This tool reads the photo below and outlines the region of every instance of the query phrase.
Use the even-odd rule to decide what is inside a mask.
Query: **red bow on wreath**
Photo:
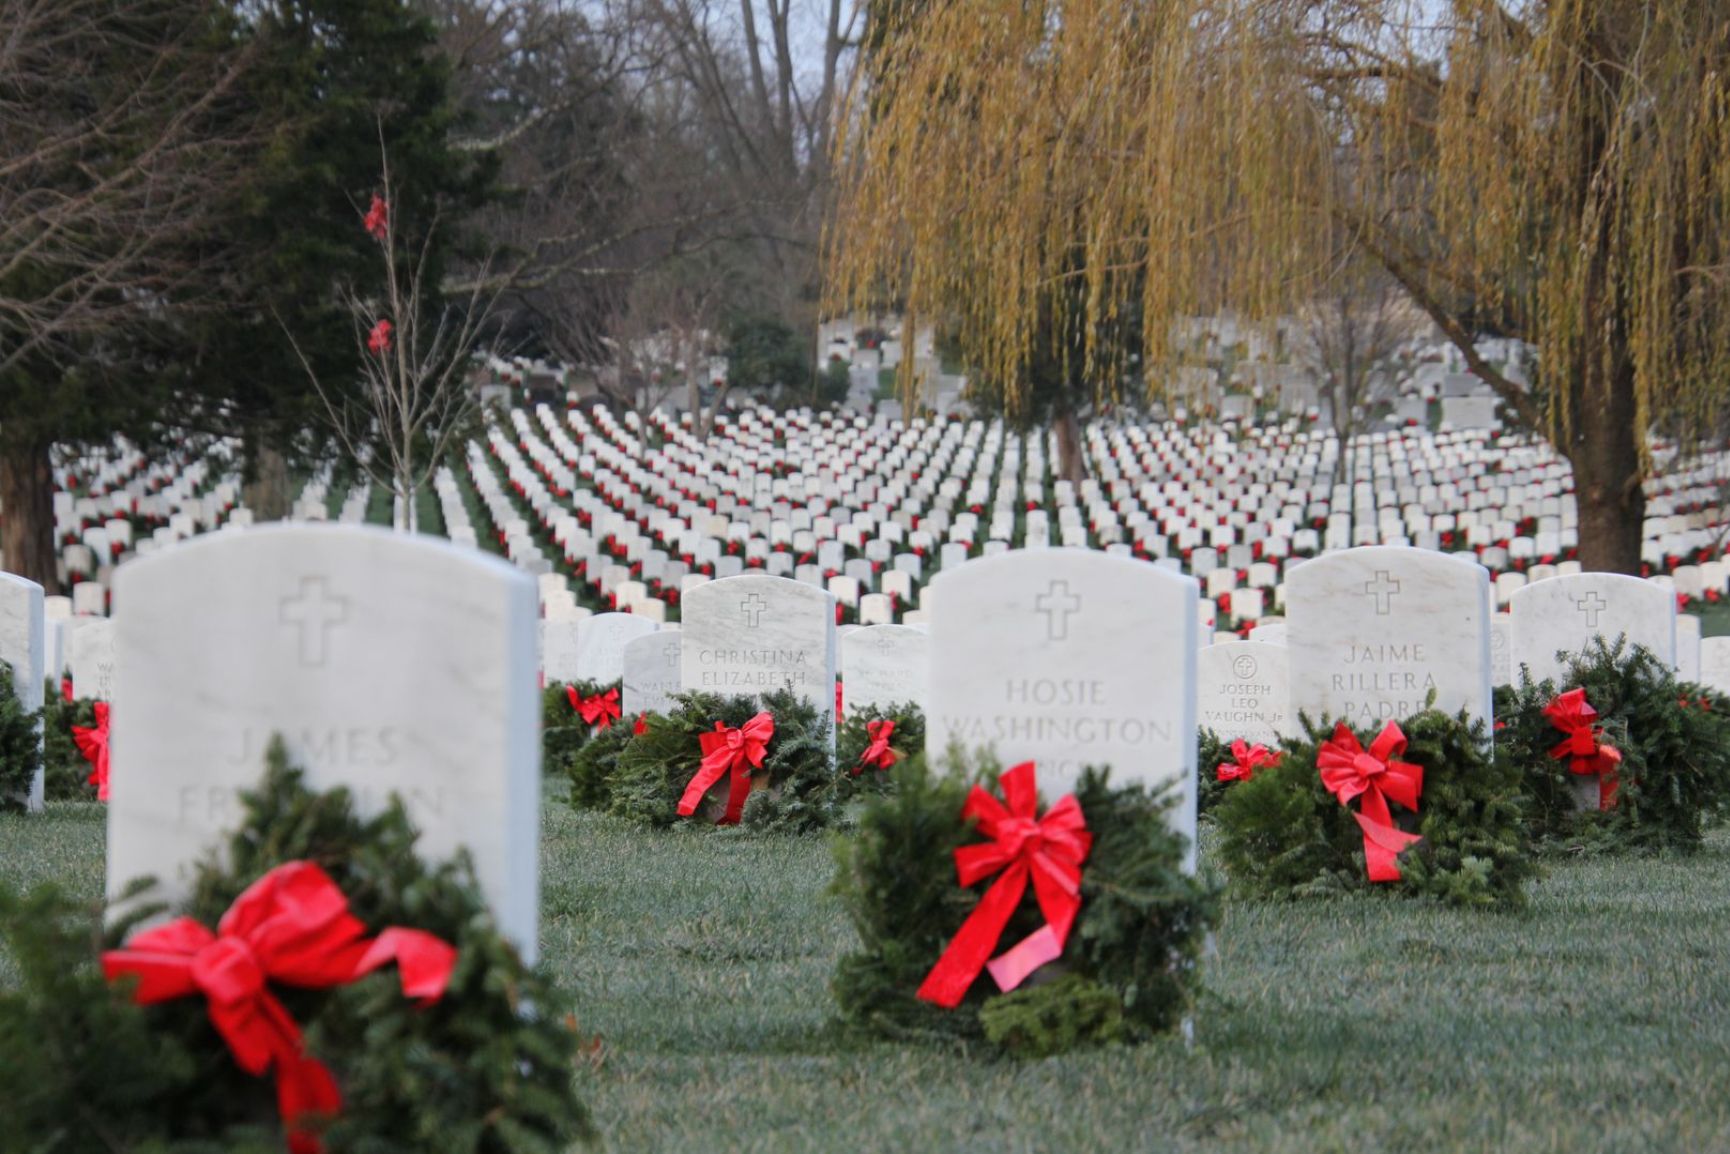
[[[1280,752],[1272,751],[1260,743],[1252,745],[1241,739],[1232,741],[1231,750],[1232,760],[1219,763],[1216,773],[1217,781],[1251,780],[1255,771],[1262,768],[1270,768],[1278,765],[1282,756]]]
[[[885,770],[890,768],[899,760],[899,756],[888,744],[895,727],[894,721],[890,719],[867,722],[866,729],[869,743],[861,755],[859,763],[852,772],[855,777],[866,768]]]
[[[110,982],[130,974],[141,979],[132,996],[140,1006],[201,994],[207,998],[209,1017],[239,1066],[255,1077],[274,1068],[279,1109],[292,1154],[319,1154],[323,1144],[307,1126],[314,1117],[331,1117],[341,1110],[341,1095],[328,1068],[305,1054],[301,1030],[267,985],[272,982],[305,988],[327,988],[348,984],[394,959],[405,996],[430,1004],[444,995],[454,964],[457,950],[428,932],[392,927],[369,939],[364,925],[350,913],[346,897],[321,867],[299,860],[276,867],[248,887],[222,917],[215,934],[189,917],[135,935],[125,948],[102,954],[103,971]]]
[[[1353,815],[1363,832],[1367,871],[1371,882],[1398,881],[1401,876],[1397,862],[1398,854],[1421,837],[1396,828],[1387,801],[1388,797],[1415,812],[1422,790],[1422,767],[1394,759],[1405,751],[1406,739],[1396,722],[1389,720],[1366,754],[1352,730],[1343,721],[1337,725],[1333,737],[1319,748],[1317,762],[1323,784],[1344,806],[1361,796],[1360,808]]]
[[[1622,755],[1614,747],[1600,743],[1602,728],[1594,724],[1599,714],[1586,700],[1584,688],[1575,688],[1559,696],[1543,709],[1543,713],[1553,727],[1565,735],[1564,740],[1552,748],[1550,756],[1555,759],[1570,758],[1570,772],[1579,775],[1595,775],[1599,777],[1599,809],[1605,810],[1614,806],[1618,787],[1617,770]]]
[[[1025,761],[1001,775],[1005,803],[975,785],[962,811],[962,820],[977,819],[978,831],[992,840],[961,847],[954,852],[960,885],[967,888],[1002,870],[965,921],[916,993],[919,998],[946,1008],[958,1006],[982,970],[988,968],[1001,991],[1012,991],[1037,968],[1061,955],[1080,907],[1081,866],[1090,852],[1092,837],[1074,794],[1066,795],[1036,819],[1037,789],[1034,763]],[[1046,925],[988,963],[989,956],[1023,898],[1030,878]]]
[[[571,706],[582,718],[585,723],[605,729],[622,716],[619,691],[616,687],[586,698],[580,695],[575,686],[567,685],[566,694]]]
[[[688,784],[676,810],[681,817],[693,815],[709,789],[724,776],[730,776],[728,796],[724,816],[718,824],[737,824],[751,790],[750,771],[762,766],[768,742],[774,735],[774,722],[771,713],[760,712],[736,730],[718,721],[714,732],[701,734],[699,740],[703,756],[697,773]]]
[[[93,767],[87,782],[98,786],[98,800],[105,802],[109,800],[110,760],[110,707],[108,703],[99,701],[94,706],[96,723],[94,727],[71,726],[71,734],[77,750]]]

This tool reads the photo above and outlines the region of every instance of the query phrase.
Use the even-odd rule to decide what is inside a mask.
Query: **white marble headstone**
[[[539,657],[542,683],[546,685],[573,682],[579,679],[578,652],[579,644],[577,619],[542,618],[539,623]]]
[[[1059,548],[1006,553],[966,563],[938,575],[927,588],[925,601],[931,612],[926,752],[939,759],[953,741],[974,752],[990,748],[1005,767],[1030,759],[1037,762],[1040,788],[1049,802],[1070,788],[1086,766],[1110,766],[1116,779],[1177,784],[1181,799],[1172,824],[1190,839],[1190,868],[1194,867],[1195,837],[1197,582],[1141,561],[1084,550]]]
[[[77,697],[113,702],[115,697],[115,620],[85,617],[72,619],[74,626],[69,647],[69,666]]]
[[[655,633],[658,628],[657,623],[642,615],[631,613],[611,612],[593,615],[578,622],[576,628],[577,643],[576,660],[577,675],[581,680],[607,683],[622,680],[624,671],[624,649],[630,642]]]
[[[9,573],[0,573],[0,656],[11,668],[14,691],[22,708],[30,712],[43,706],[45,660],[43,589],[39,584]],[[40,764],[23,799],[28,811],[40,812],[44,804],[44,777]]]
[[[665,712],[671,709],[673,696],[681,691],[681,641],[679,631],[664,631],[638,637],[626,643],[623,652],[623,677],[621,707],[625,716],[634,716],[643,712]]]
[[[1318,722],[1330,717],[1359,727],[1420,712],[1434,689],[1436,708],[1451,714],[1465,708],[1472,717],[1491,718],[1491,641],[1488,574],[1475,562],[1408,547],[1369,546],[1323,555],[1290,572],[1286,596],[1292,710]]]
[[[420,851],[437,862],[466,847],[502,929],[532,958],[537,944],[540,747],[535,651],[536,589],[531,578],[494,558],[427,537],[347,525],[290,524],[208,536],[120,568],[116,585],[127,611],[119,616],[108,838],[108,882],[111,896],[135,878],[154,875],[169,900],[184,896],[189,866],[222,840],[241,816],[237,792],[257,784],[270,736],[280,734],[313,788],[350,787],[362,812],[376,812],[397,792],[422,833]]]
[[[1272,747],[1297,729],[1290,709],[1289,654],[1285,646],[1253,641],[1235,641],[1200,648],[1197,664],[1198,727],[1211,729],[1224,740],[1242,739]]]
[[[1701,671],[1702,624],[1700,618],[1689,614],[1678,614],[1676,618],[1676,670],[1679,680],[1699,683]]]
[[[832,720],[837,657],[833,596],[788,578],[748,574],[714,581],[691,590],[684,598],[681,616],[681,680],[684,690],[734,695],[756,695],[787,687],[814,704],[823,716]]]
[[[1705,637],[1701,643],[1701,661],[1700,680],[1702,684],[1721,693],[1730,694],[1730,636]]]
[[[1594,572],[1553,577],[1529,584],[1515,593],[1511,599],[1512,631],[1512,657],[1516,679],[1520,665],[1528,666],[1533,682],[1562,677],[1563,668],[1557,653],[1580,654],[1596,636],[1611,644],[1624,635],[1629,645],[1645,646],[1666,668],[1675,666],[1675,601],[1672,592],[1654,583],[1626,575]]]
[[[1511,656],[1511,616],[1507,613],[1494,613],[1491,617],[1491,651],[1492,685],[1497,687],[1513,685],[1513,674]]]
[[[841,641],[842,656],[844,712],[848,715],[874,716],[893,705],[911,703],[925,710],[928,683],[929,637],[924,629],[901,625],[877,625],[852,630]]]

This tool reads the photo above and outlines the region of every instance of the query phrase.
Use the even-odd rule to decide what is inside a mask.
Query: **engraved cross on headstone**
[[[757,592],[751,592],[741,604],[741,611],[745,615],[747,626],[754,628],[759,625],[761,615],[769,606]]]
[[[1401,584],[1386,571],[1377,571],[1373,580],[1365,583],[1364,592],[1376,599],[1376,615],[1390,615],[1392,598],[1400,592]]]
[[[304,667],[323,667],[327,656],[328,630],[348,620],[348,598],[333,597],[329,594],[328,581],[323,577],[306,577],[301,580],[299,596],[281,599],[279,622],[300,627],[299,660]]]
[[[1597,591],[1593,590],[1588,593],[1586,597],[1576,599],[1576,606],[1586,617],[1586,624],[1588,628],[1596,628],[1598,624],[1598,615],[1609,606],[1600,596]]]
[[[1038,595],[1035,600],[1036,611],[1047,616],[1048,640],[1065,640],[1067,636],[1068,617],[1082,609],[1081,598],[1070,593],[1067,581],[1053,579],[1045,593]]]

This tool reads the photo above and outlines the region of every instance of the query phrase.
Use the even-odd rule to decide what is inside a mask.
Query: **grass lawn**
[[[1228,905],[1190,1048],[1179,1038],[1022,1065],[945,1050],[855,1041],[835,1027],[826,983],[852,932],[825,890],[832,868],[826,842],[688,830],[656,835],[549,803],[544,818],[543,938],[546,963],[580,996],[582,1027],[604,1039],[603,1061],[582,1077],[613,1151],[900,1151],[1361,1150],[1634,1151],[1730,1149],[1730,838],[1720,832],[1694,860],[1558,862],[1522,915],[1466,914],[1394,900]],[[0,818],[0,879],[16,883],[56,877],[83,895],[101,888],[101,808],[65,805],[38,819]]]

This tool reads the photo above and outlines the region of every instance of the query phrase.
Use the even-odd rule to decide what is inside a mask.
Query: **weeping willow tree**
[[[952,318],[980,375],[1010,413],[1027,402],[1027,371],[1051,328],[1078,335],[1091,389],[1110,390],[1123,378],[1110,340],[1123,310],[1135,310],[1147,366],[1169,366],[1185,355],[1185,318],[1231,311],[1254,323],[1298,310],[1365,262],[1393,278],[1525,425],[1546,433],[1575,468],[1582,560],[1590,569],[1637,569],[1651,438],[1714,431],[1730,359],[1730,9],[1720,0],[1073,0],[881,0],[893,15],[869,40],[861,87],[837,144],[842,187],[827,241],[831,308],[901,302],[912,315]],[[1473,347],[1483,332],[1516,337],[1537,346],[1539,369],[1529,387],[1507,378]]]

